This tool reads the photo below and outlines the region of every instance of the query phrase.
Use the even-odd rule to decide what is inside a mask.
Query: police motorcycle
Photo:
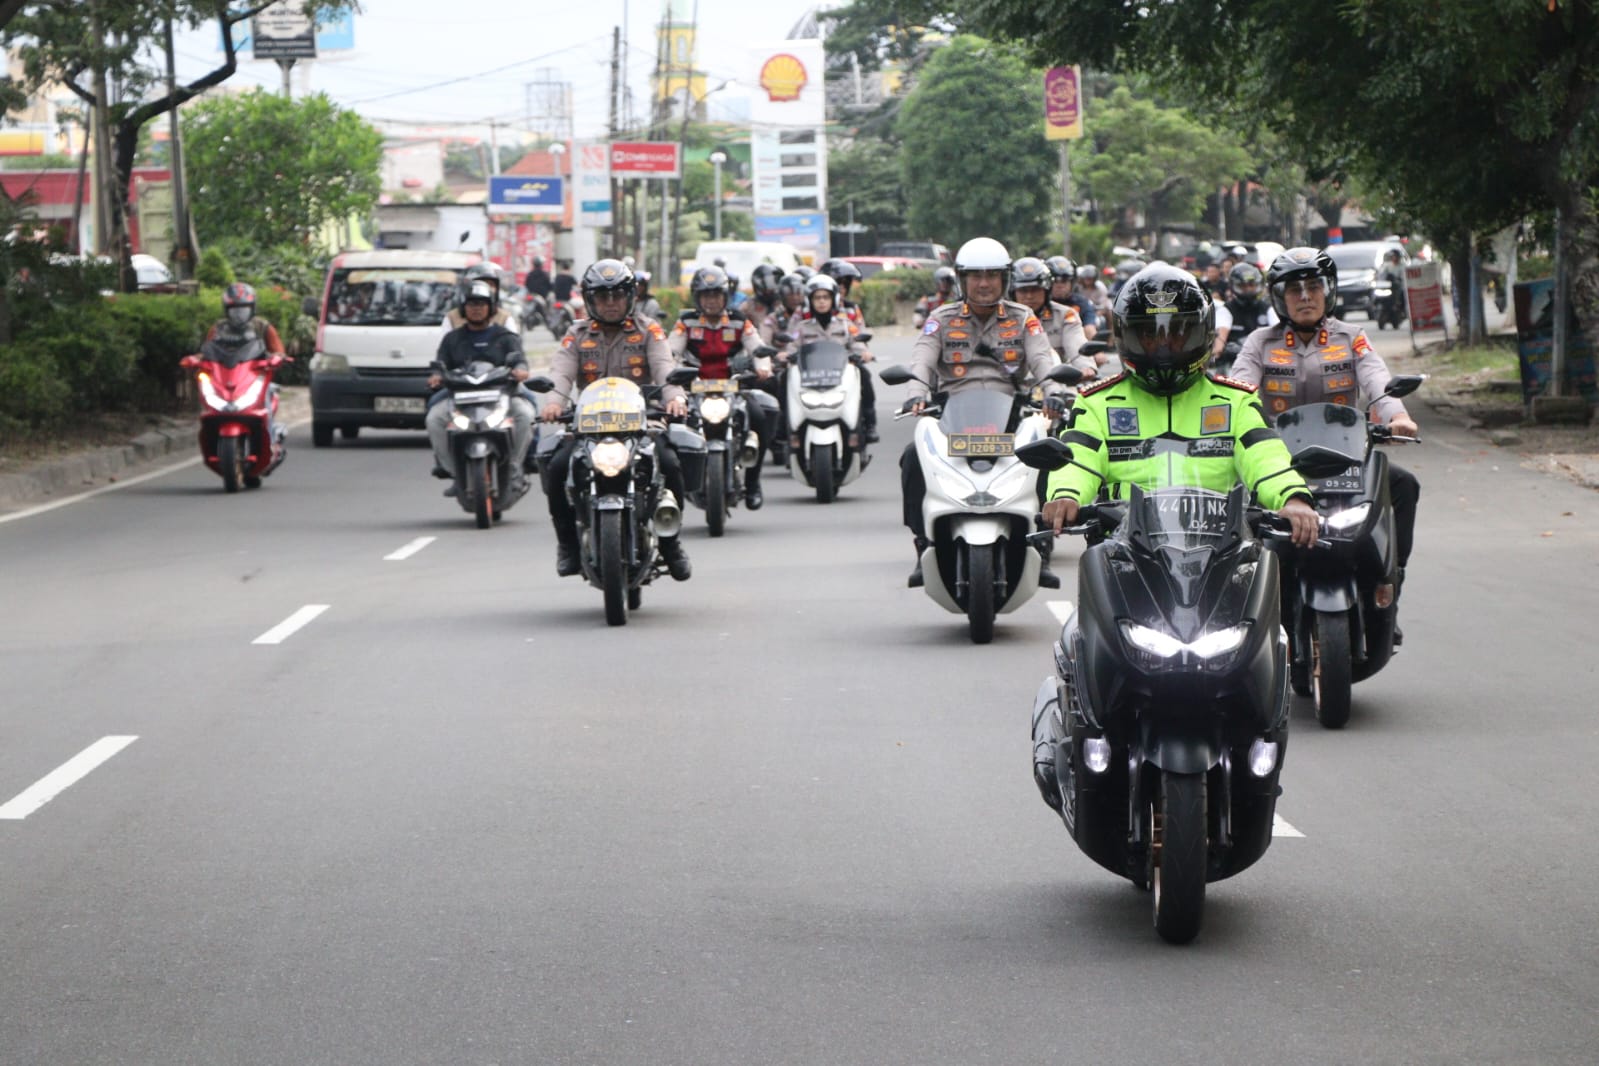
[[[454,408],[446,433],[455,471],[455,499],[465,511],[475,516],[477,529],[488,529],[528,491],[530,479],[516,469],[512,446],[513,421],[509,407],[521,389],[508,367],[475,360],[462,369],[443,371],[443,388],[448,391]]]
[[[690,385],[688,424],[703,436],[707,453],[703,479],[698,489],[689,492],[690,501],[704,510],[710,537],[723,536],[731,511],[744,497],[745,470],[759,460],[759,438],[752,428],[750,405],[740,390],[757,380],[748,356],[740,355],[729,362],[731,374],[727,379],[695,379]],[[685,354],[685,365],[694,366],[692,356]]]
[[[1258,861],[1270,845],[1289,724],[1287,640],[1280,623],[1279,561],[1262,540],[1289,540],[1287,521],[1247,504],[1239,485],[1226,494],[1191,488],[1133,489],[1129,501],[1086,506],[1063,532],[1087,536],[1092,543],[1079,562],[1079,603],[1069,613],[1053,650],[1057,670],[1037,689],[1032,712],[1033,774],[1044,802],[1057,813],[1081,850],[1106,869],[1152,892],[1155,931],[1169,943],[1188,943],[1200,932],[1207,883],[1231,877]],[[1046,469],[1065,464],[1071,449],[1052,437],[1017,449],[1023,463]]]
[[[870,462],[861,416],[861,375],[865,372],[857,358],[835,340],[821,339],[801,344],[786,370],[788,434],[788,461],[793,475],[813,488],[818,503],[832,503],[841,487],[855,480]]]
[[[1351,685],[1378,673],[1394,655],[1398,584],[1394,518],[1389,492],[1388,455],[1371,445],[1416,438],[1398,436],[1349,405],[1319,403],[1299,406],[1277,415],[1276,424],[1295,465],[1314,493],[1323,528],[1314,549],[1289,549],[1285,562],[1283,617],[1292,641],[1291,683],[1296,693],[1313,696],[1317,720],[1328,729],[1343,728],[1351,714]],[[1425,380],[1424,374],[1392,377],[1383,396],[1402,397],[1415,391]]]
[[[982,645],[992,641],[996,615],[1015,611],[1035,594],[1043,561],[1039,545],[1028,541],[1039,506],[1037,475],[1016,457],[1016,449],[1048,436],[1050,420],[1041,412],[1042,391],[1026,394],[974,388],[951,395],[937,391],[923,410],[915,431],[916,452],[927,487],[922,509],[929,542],[921,557],[925,592],[948,612],[966,615],[971,641]],[[902,385],[916,378],[909,368],[898,364],[879,372],[885,384]],[[1047,379],[1069,385],[1081,380],[1081,371],[1061,364],[1050,371]],[[902,410],[896,420],[910,413]]]
[[[602,590],[607,624],[626,625],[629,611],[641,607],[642,587],[669,571],[657,551],[658,539],[678,535],[682,520],[681,504],[667,488],[655,454],[663,432],[680,456],[686,488],[695,489],[704,471],[705,439],[684,424],[652,422],[664,416],[662,409],[651,404],[661,392],[659,386],[639,386],[628,379],[613,377],[596,380],[581,391],[572,411],[560,419],[579,440],[573,451],[566,489],[577,519],[582,573],[589,584]],[[668,385],[688,386],[698,377],[694,368],[678,367],[668,375]],[[555,389],[552,379],[539,375],[527,383],[532,392],[547,393]],[[553,451],[559,436],[540,441],[546,453]]]

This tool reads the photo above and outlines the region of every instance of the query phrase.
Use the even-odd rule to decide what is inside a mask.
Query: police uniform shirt
[[[1081,369],[1087,368],[1079,362],[1078,351],[1087,340],[1079,313],[1075,307],[1047,300],[1042,310],[1036,314],[1053,348],[1062,362],[1077,366]]]
[[[796,353],[801,345],[822,340],[831,340],[840,343],[851,355],[863,355],[867,349],[859,339],[859,328],[845,316],[837,313],[831,314],[825,326],[812,312],[807,311],[796,315],[790,321],[788,331],[793,338],[787,350],[790,354]]]
[[[1355,406],[1363,394],[1368,401],[1381,395],[1392,375],[1363,330],[1328,316],[1306,341],[1285,322],[1255,331],[1243,342],[1230,376],[1258,388],[1268,419],[1294,407],[1321,402]],[[1403,404],[1396,398],[1381,398],[1373,410],[1382,423],[1407,412]]]
[[[1059,362],[1039,320],[1024,304],[1002,300],[986,319],[977,317],[965,301],[942,305],[930,314],[912,350],[912,365],[915,375],[909,386],[911,399],[927,400],[930,392],[927,382],[936,382],[936,389],[953,393],[970,387],[1014,391],[1041,382],[1046,395],[1058,395],[1065,391],[1062,385],[1043,378]],[[979,354],[978,349],[984,345],[991,354]]]
[[[581,320],[570,328],[552,359],[551,376],[555,384],[554,395],[568,397],[574,395],[574,385],[580,387],[604,377],[621,377],[640,385],[663,385],[675,364],[664,330],[654,321],[628,317],[616,329],[608,330],[593,320]],[[664,402],[683,397],[683,390],[676,386],[666,386],[661,395]]]

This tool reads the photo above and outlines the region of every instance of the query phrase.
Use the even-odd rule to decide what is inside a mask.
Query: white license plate
[[[425,412],[425,399],[408,397],[377,397],[374,401],[374,411],[381,413],[415,413],[419,414]]]

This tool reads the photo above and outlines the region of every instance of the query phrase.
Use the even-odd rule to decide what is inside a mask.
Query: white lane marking
[[[284,621],[270,629],[254,640],[253,644],[275,645],[281,643],[296,631],[306,625],[328,609],[330,605],[312,604],[300,608]]]
[[[1067,599],[1060,601],[1048,601],[1046,605],[1056,619],[1058,624],[1064,625],[1071,616],[1074,609],[1073,603]]]
[[[1274,814],[1273,837],[1290,838],[1304,838],[1304,834],[1298,830],[1279,816]]]
[[[67,761],[11,800],[0,807],[0,820],[21,820],[34,812],[134,741],[137,735],[103,737]]]
[[[437,539],[433,536],[424,536],[413,540],[397,550],[383,557],[385,561],[402,561],[417,553]]]

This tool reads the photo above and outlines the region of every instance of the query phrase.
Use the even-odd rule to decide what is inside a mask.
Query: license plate
[[[967,458],[1008,456],[1013,454],[1013,434],[977,434],[951,434],[948,439],[948,454],[953,457],[962,457]]]
[[[1335,477],[1310,482],[1309,485],[1314,493],[1358,493],[1364,489],[1363,478],[1358,475],[1340,475]]]
[[[425,412],[425,399],[409,397],[377,397],[374,401],[374,411],[381,413],[414,413],[419,414]]]
[[[605,412],[590,414],[579,414],[575,431],[585,434],[616,434],[642,431],[645,427],[645,415],[641,412]]]
[[[739,391],[739,382],[732,379],[697,379],[691,385],[691,390],[696,393],[735,393]]]
[[[459,406],[497,403],[503,394],[499,389],[463,391],[453,393],[452,397],[455,404]]]

